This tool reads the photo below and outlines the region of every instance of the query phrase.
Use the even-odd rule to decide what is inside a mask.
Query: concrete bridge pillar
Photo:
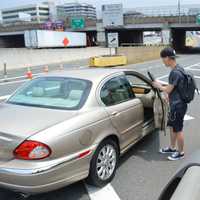
[[[101,22],[97,22],[96,27],[97,25],[97,41],[98,45],[102,46],[106,46],[106,32],[104,26],[103,28],[103,23]]]
[[[186,31],[182,29],[172,29],[172,45],[174,49],[178,52],[180,52],[184,50],[185,49],[186,37]]]

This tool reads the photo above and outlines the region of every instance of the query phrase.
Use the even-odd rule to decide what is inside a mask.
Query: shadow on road
[[[150,161],[162,161],[166,159],[166,156],[159,154],[160,144],[160,136],[164,133],[160,133],[157,131],[154,132],[146,136],[140,141],[136,144],[126,153],[121,157],[119,167],[125,163],[128,159],[135,156],[136,157],[140,157],[145,160]]]
[[[85,197],[87,196],[87,193],[83,184],[83,182],[79,182],[77,183],[72,185],[58,190],[47,193],[42,194],[28,197],[29,198],[25,198],[21,197],[18,193],[16,193],[2,189],[0,191],[0,200],[67,200],[65,199],[75,200],[79,199],[80,200],[84,198],[84,200],[89,198]]]

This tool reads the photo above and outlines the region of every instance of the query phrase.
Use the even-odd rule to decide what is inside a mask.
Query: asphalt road
[[[168,144],[169,136],[165,136],[161,133],[156,132],[144,138],[121,158],[120,164],[116,176],[111,185],[118,196],[122,200],[156,200],[164,186],[183,161],[179,161],[173,162],[167,161],[166,157],[158,153],[159,148]],[[199,117],[200,109],[200,96],[197,96],[190,106],[187,114],[195,118],[193,120],[185,121],[185,147],[186,157],[187,157],[196,150],[200,148],[200,135],[198,131],[199,129],[200,115]],[[47,194],[44,194],[27,198],[29,200],[79,200],[87,200],[91,198],[89,195],[83,182],[80,182],[57,191],[51,192]],[[169,71],[165,66],[164,67],[159,59],[154,61],[128,66],[145,74],[148,68],[157,78],[161,78],[162,81],[167,81],[167,75]],[[198,87],[200,88],[200,55],[183,55],[178,58],[178,63],[185,67],[190,67],[188,68],[196,77]],[[24,82],[14,82],[12,83],[0,83],[0,96],[7,95],[12,92]],[[21,199],[19,195],[12,192],[1,189],[0,192],[0,200],[10,200]]]

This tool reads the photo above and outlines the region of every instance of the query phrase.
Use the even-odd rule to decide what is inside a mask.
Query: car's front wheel
[[[91,161],[89,177],[88,178],[88,183],[98,187],[101,187],[111,182],[115,175],[118,163],[119,157],[119,149],[117,144],[115,141],[108,139],[106,140],[104,140],[98,147]]]

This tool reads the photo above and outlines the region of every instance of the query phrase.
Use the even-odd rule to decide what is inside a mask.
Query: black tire
[[[119,148],[116,142],[111,139],[107,139],[103,141],[102,142],[98,147],[91,161],[89,173],[89,175],[86,181],[87,181],[88,184],[98,187],[102,187],[111,182],[115,176],[117,167],[118,167],[119,157]],[[116,163],[115,167],[111,176],[105,180],[103,180],[98,176],[97,171],[97,160],[100,153],[103,148],[107,146],[108,145],[112,146],[116,153]]]

